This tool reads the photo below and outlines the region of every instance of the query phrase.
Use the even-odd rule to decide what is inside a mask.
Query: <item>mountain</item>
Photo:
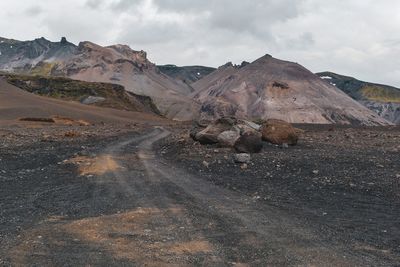
[[[165,120],[160,117],[149,113],[137,112],[100,107],[81,104],[76,102],[60,100],[36,95],[25,91],[8,83],[6,80],[0,77],[0,125],[9,124],[15,125],[16,121],[22,118],[49,118],[56,117],[67,118],[78,121],[83,120],[90,123],[100,123],[104,122],[111,123],[121,123],[148,122],[161,123]]]
[[[128,46],[119,44],[105,47],[86,41],[76,45],[63,38],[58,43],[41,38],[30,41],[22,41],[0,38],[0,71],[29,75],[49,77],[60,77],[89,82],[117,84],[123,86],[125,90],[133,93],[135,98],[142,96],[150,97],[160,114],[168,118],[178,120],[191,120],[199,117],[210,118],[235,115],[239,117],[257,119],[276,118],[298,123],[332,123],[374,125],[382,125],[390,123],[365,107],[328,82],[295,63],[279,60],[267,55],[251,63],[244,62],[240,65],[227,64],[217,69],[199,66],[179,67],[173,65],[157,66],[148,60],[146,52],[133,50]],[[392,94],[376,95],[376,90],[369,91],[364,88],[361,95],[369,97],[359,101],[374,101],[368,105],[376,104],[376,98],[386,101],[392,100]],[[394,106],[384,107],[380,103],[377,108],[381,109],[381,115]],[[397,115],[385,116],[395,121],[392,117]],[[359,93],[355,92],[353,98]]]
[[[179,67],[175,65],[160,65],[158,66],[157,66],[161,72],[175,79],[182,81],[187,84],[191,84],[203,78],[211,73],[216,70],[215,68],[202,66],[187,66]]]
[[[212,118],[224,116],[234,116],[257,119],[275,118],[282,119],[294,123],[331,123],[371,125],[386,125],[390,123],[351,98],[334,86],[326,82],[299,64],[276,59],[268,54],[249,64],[245,62],[239,66],[235,66],[230,63],[226,64],[202,79],[192,84],[195,91],[191,96],[201,103],[201,118]]]
[[[7,74],[1,75],[7,82],[19,88],[34,94],[44,96],[65,100],[80,102],[84,104],[123,110],[143,112],[151,113],[159,115],[160,114],[150,97],[137,95],[131,92],[127,92],[123,86],[109,83],[87,82],[74,80],[62,77],[35,76],[29,75]]]
[[[352,77],[345,76],[330,72],[322,72],[316,74],[321,78],[340,89],[363,105],[377,113],[384,118],[396,124],[400,124],[400,89],[395,87],[379,84],[366,82],[358,80]]]
[[[62,38],[60,42],[51,42],[43,38],[30,41],[20,41],[0,38],[0,70],[25,74],[35,74],[47,76],[60,76],[82,81],[111,83],[123,85],[126,90],[137,94],[151,97],[162,114],[172,119],[181,120],[191,119],[198,111],[198,105],[188,96],[193,90],[189,85],[161,73],[157,66],[148,60],[146,52],[142,51],[135,51],[125,45],[116,45],[104,47],[90,42],[82,42],[77,46]]]

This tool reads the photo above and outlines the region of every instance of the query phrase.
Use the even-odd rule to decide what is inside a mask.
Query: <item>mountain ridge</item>
[[[146,51],[138,51],[121,44],[102,46],[89,41],[84,41],[75,46],[64,37],[58,42],[53,42],[40,38],[30,41],[21,41],[0,38],[0,71],[43,76],[59,76],[81,81],[109,83],[122,85],[126,90],[136,94],[150,97],[163,116],[171,119],[185,121],[203,117],[213,118],[232,115],[245,118],[276,118],[298,123],[356,123],[368,125],[390,124],[349,97],[339,89],[322,80],[302,66],[296,63],[276,59],[267,54],[251,63],[244,62],[240,65],[226,64],[216,69],[201,66],[177,67],[172,65],[158,66],[148,60]]]
[[[144,50],[137,51],[132,49],[128,46],[119,44],[104,47],[88,41],[80,42],[77,46],[69,42],[64,37],[58,42],[53,42],[40,38],[30,41],[19,41],[2,38],[0,42],[0,70],[18,73],[51,76],[58,76],[90,82],[100,82],[120,84],[127,90],[137,94],[151,97],[158,108],[164,116],[177,120],[187,120],[193,118],[198,110],[197,104],[187,95],[193,91],[190,86],[180,81],[174,79],[160,72],[156,65],[147,59],[147,54]]]
[[[234,66],[230,64],[225,64],[203,79],[193,84],[196,91],[192,96],[202,104],[201,111],[202,116],[206,118],[212,118],[224,116],[234,116],[252,118],[276,118],[295,123],[331,123],[375,125],[388,124],[388,122],[349,97],[344,92],[322,80],[317,76],[299,64],[274,58],[267,54],[251,63],[240,66]]]
[[[362,81],[350,76],[346,76],[331,72],[321,72],[316,74],[329,83],[340,89],[357,101],[378,114],[382,117],[396,124],[400,124],[400,89],[392,86],[381,84]]]

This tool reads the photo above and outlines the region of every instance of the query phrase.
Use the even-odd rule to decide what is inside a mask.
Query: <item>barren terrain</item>
[[[306,130],[297,146],[284,149],[266,144],[262,153],[252,156],[252,162],[245,168],[232,162],[232,151],[214,146],[201,146],[188,138],[188,126],[180,125],[157,127],[141,124],[133,124],[82,126],[50,125],[37,123],[34,128],[23,125],[1,127],[0,133],[0,265],[9,266],[31,265],[36,266],[261,266],[396,266],[400,260],[400,200],[399,196],[400,168],[400,128],[333,128],[329,126],[299,126]]]

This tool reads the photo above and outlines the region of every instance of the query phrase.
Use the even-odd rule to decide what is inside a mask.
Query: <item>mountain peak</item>
[[[41,38],[37,38],[33,41],[36,42],[44,43],[43,42],[49,43],[51,42],[44,37],[39,37]]]

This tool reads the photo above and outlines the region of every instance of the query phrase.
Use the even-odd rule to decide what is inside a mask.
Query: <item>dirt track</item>
[[[244,171],[224,157],[231,152],[213,147],[197,147],[187,139],[179,140],[181,133],[166,138],[170,133],[160,127],[137,132],[122,133],[114,137],[104,137],[23,144],[19,147],[2,147],[0,154],[0,265],[73,266],[93,265],[98,266],[183,266],[188,265],[217,266],[394,266],[400,261],[399,234],[400,206],[396,173],[400,165],[398,153],[390,150],[391,146],[358,150],[356,141],[346,149],[334,140],[325,145],[321,141],[327,132],[311,132],[299,147],[283,150],[273,147],[266,147],[265,152],[253,158],[254,165]],[[363,170],[372,176],[362,181],[354,174]],[[338,182],[344,175],[351,179],[349,189]],[[398,130],[378,133],[399,138]],[[385,164],[384,168],[370,165],[373,156],[376,164]],[[342,130],[331,134],[333,139],[342,135]],[[330,162],[324,162],[322,156],[330,153]],[[211,163],[206,167],[201,163],[205,159]],[[312,173],[318,167],[318,175]],[[336,153],[342,153],[340,157],[335,157]]]

